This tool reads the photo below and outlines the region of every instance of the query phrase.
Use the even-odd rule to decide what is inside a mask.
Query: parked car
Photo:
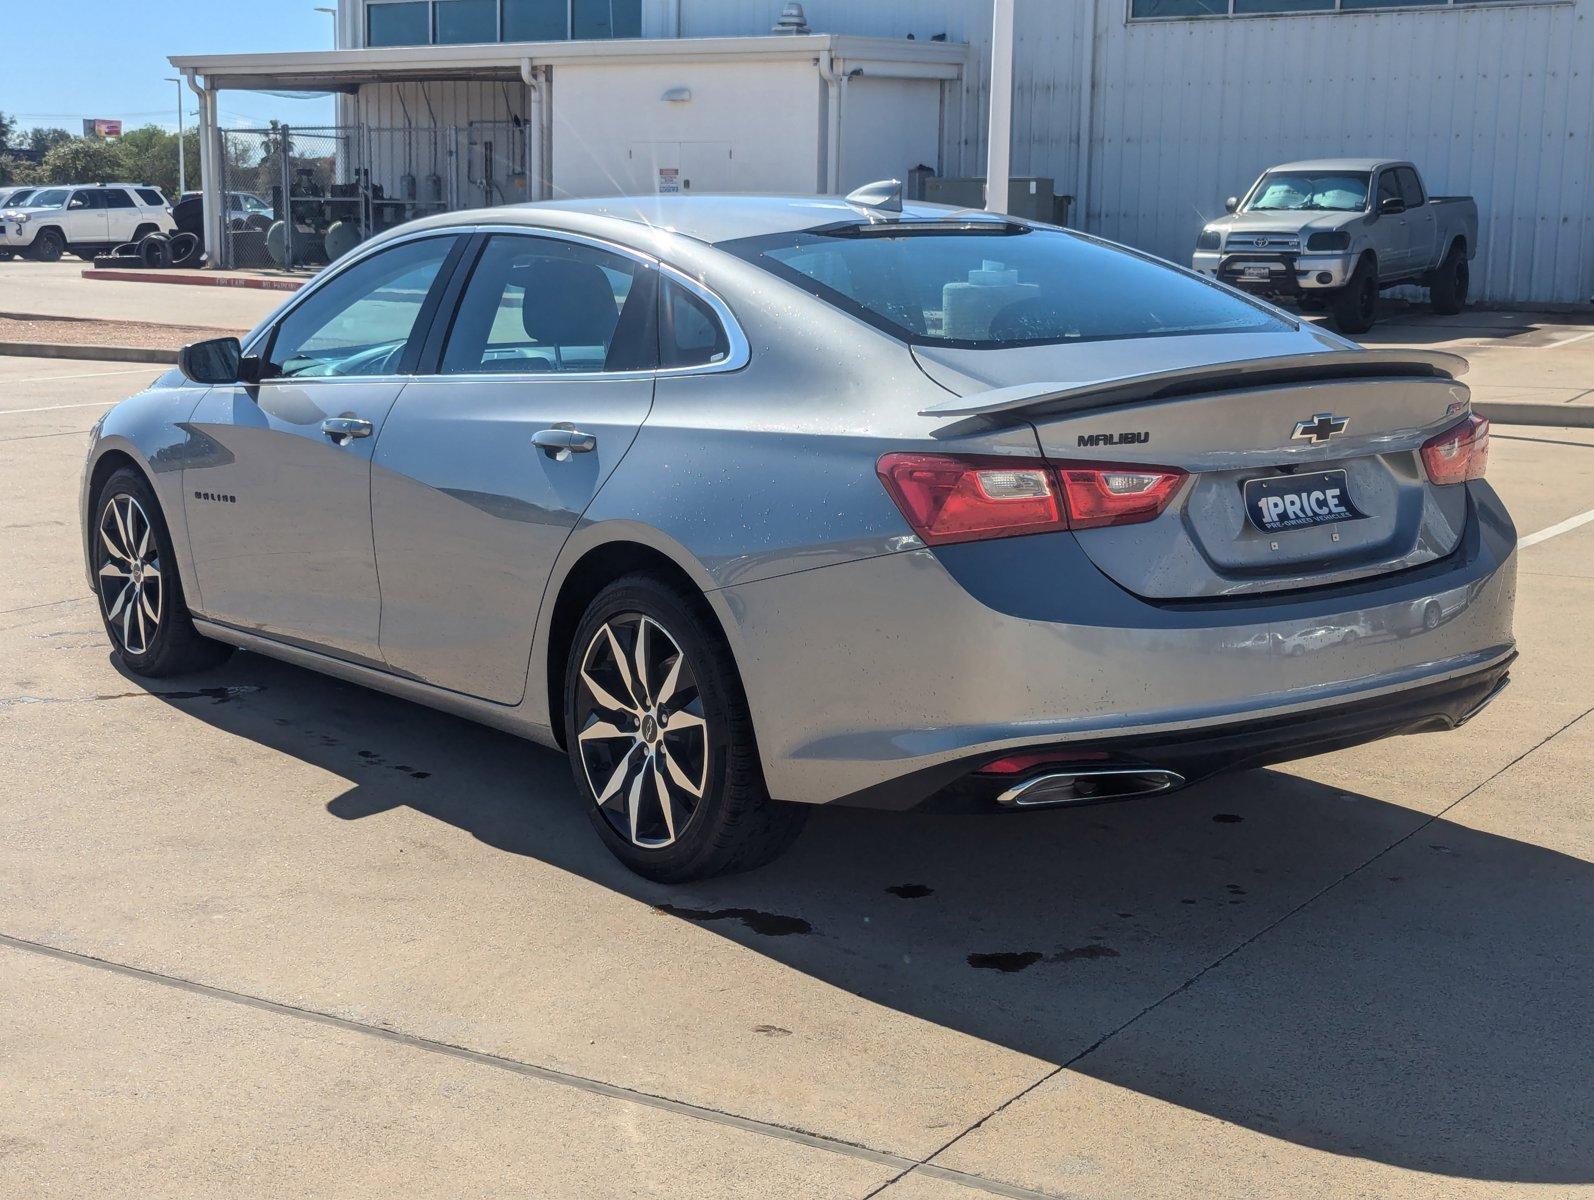
[[[337,262],[249,336],[190,346],[180,369],[107,413],[93,430],[80,501],[88,571],[117,662],[141,677],[196,672],[242,646],[563,747],[599,837],[636,872],[673,882],[754,866],[782,850],[812,804],[1013,810],[1165,792],[1215,773],[1322,752],[1388,735],[1461,726],[1503,687],[1511,660],[1516,532],[1484,475],[1489,426],[1471,413],[1461,358],[1432,351],[1370,350],[1150,257],[1069,230],[876,199],[676,196],[563,202],[434,216],[379,236]],[[1428,596],[1456,610],[1434,628],[1407,617]],[[1374,645],[1352,631],[1400,629]]]
[[[226,220],[231,228],[238,230],[252,227],[264,229],[268,228],[275,218],[270,204],[256,194],[230,191],[227,195],[228,203]],[[203,192],[186,192],[180,196],[179,203],[190,201],[203,202]]]
[[[1265,171],[1242,199],[1228,199],[1229,215],[1207,224],[1199,236],[1193,262],[1195,270],[1254,294],[1328,308],[1342,333],[1364,333],[1375,323],[1379,290],[1407,283],[1427,288],[1435,311],[1452,315],[1466,306],[1470,285],[1470,263],[1478,249],[1478,210],[1471,196],[1431,196],[1415,167],[1409,162],[1372,159],[1333,159],[1284,164]]]
[[[56,262],[68,251],[88,260],[119,245],[138,241],[150,233],[169,233],[176,230],[170,207],[159,190],[142,185],[70,185],[36,189],[21,207],[10,207],[0,214],[0,250],[46,262]]]

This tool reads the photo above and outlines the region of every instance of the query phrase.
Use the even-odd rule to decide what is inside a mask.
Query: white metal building
[[[1051,177],[1076,200],[1075,225],[1183,261],[1201,224],[1272,162],[1333,155],[1384,155],[1417,161],[1434,192],[1475,194],[1483,222],[1473,293],[1488,301],[1587,304],[1594,296],[1594,0],[1019,0],[1013,174]],[[983,172],[991,0],[803,0],[813,37],[770,37],[784,0],[340,0],[338,53],[174,59],[200,86],[343,89],[345,121],[385,125],[430,103],[438,121],[519,118],[547,133],[525,151],[530,195],[655,189],[681,177],[746,191],[791,186],[830,190],[923,163],[951,175]],[[760,144],[769,168],[714,176],[723,145]],[[730,88],[735,118],[711,118]],[[920,85],[887,84],[879,66]],[[665,93],[685,88],[691,99],[664,100]],[[613,169],[622,144],[627,170]]]

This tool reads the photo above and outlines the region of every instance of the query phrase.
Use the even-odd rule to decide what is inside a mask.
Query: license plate
[[[1361,519],[1366,516],[1355,507],[1350,495],[1346,470],[1331,471],[1249,480],[1244,487],[1244,498],[1248,519],[1252,525],[1263,532],[1271,533]]]
[[[1269,279],[1274,269],[1268,264],[1257,264],[1242,266],[1242,279],[1264,281]]]

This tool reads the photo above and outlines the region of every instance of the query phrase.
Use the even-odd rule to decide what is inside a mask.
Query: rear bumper
[[[1446,560],[1374,580],[1327,589],[1190,604],[1141,600],[1105,578],[1066,532],[913,551],[723,589],[711,595],[741,665],[770,792],[782,800],[914,808],[978,765],[1007,753],[1063,746],[1126,754],[1199,778],[1213,767],[1280,761],[1401,732],[1456,724],[1477,688],[1491,685],[1514,657],[1515,530],[1491,488],[1473,484],[1466,536]]]

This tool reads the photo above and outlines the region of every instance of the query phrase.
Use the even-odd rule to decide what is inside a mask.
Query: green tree
[[[131,182],[148,183],[161,188],[172,200],[177,197],[179,180],[177,147],[178,136],[157,126],[148,126],[125,133],[115,146],[120,177]],[[198,170],[198,133],[190,133],[187,141],[188,165],[195,178]]]
[[[29,160],[6,154],[0,154],[0,186],[8,185],[13,186],[35,184],[43,181],[42,172],[38,165]]]
[[[43,174],[48,182],[60,184],[75,183],[98,183],[113,179],[119,175],[120,164],[115,145],[99,138],[79,138],[67,141],[51,149],[44,157]]]
[[[11,140],[16,130],[16,120],[0,110],[0,155],[4,154],[11,146]]]
[[[74,140],[74,136],[66,130],[59,128],[40,128],[36,127],[29,132],[27,139],[29,147],[34,153],[42,156],[55,147]]]

